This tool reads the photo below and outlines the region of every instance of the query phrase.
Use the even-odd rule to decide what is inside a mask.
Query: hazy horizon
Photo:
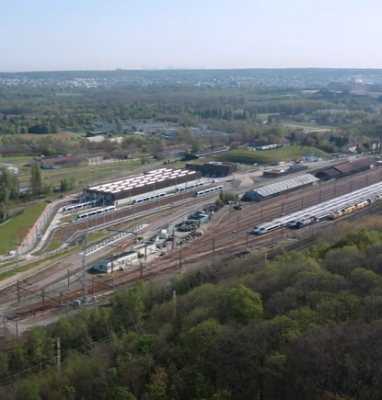
[[[107,71],[119,68],[126,70],[209,69],[293,69],[297,68],[352,69],[382,69],[382,54],[378,53],[380,32],[378,23],[382,16],[382,4],[374,0],[366,0],[361,4],[352,0],[323,1],[309,5],[303,0],[270,0],[266,3],[255,0],[196,0],[192,3],[184,3],[177,0],[147,0],[143,2],[136,0],[70,0],[54,3],[47,0],[12,0],[2,11],[2,32],[7,34],[0,43],[0,72],[67,71]]]

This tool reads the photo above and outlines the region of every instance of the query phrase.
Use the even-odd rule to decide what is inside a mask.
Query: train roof
[[[361,202],[365,201],[376,196],[376,195],[381,193],[382,187],[382,181],[373,185],[352,192],[318,204],[279,218],[256,225],[258,229],[277,223],[286,223],[297,220],[307,214],[309,214],[313,217],[319,218],[343,209],[354,206]]]

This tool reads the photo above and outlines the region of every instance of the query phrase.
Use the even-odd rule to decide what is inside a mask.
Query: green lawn
[[[252,151],[239,149],[237,150],[232,150],[215,155],[214,158],[216,161],[248,164],[252,164],[256,163],[261,164],[268,164],[276,162],[292,160],[298,156],[300,146],[290,146],[282,148],[262,151]],[[315,156],[324,158],[330,156],[323,151],[310,147],[304,147],[300,155],[301,156],[307,156],[310,151],[314,151]]]
[[[0,226],[0,254],[5,254],[9,250],[14,249],[18,239],[19,245],[27,234],[30,228],[32,227],[47,205],[47,203],[36,203],[36,204],[26,207],[24,213],[8,221]]]
[[[9,163],[18,165],[22,165],[28,163],[29,163],[32,157],[26,156],[0,156],[0,162],[3,163]]]
[[[57,242],[50,242],[44,251],[45,253],[49,253],[50,252],[58,249],[61,245],[61,243]]]
[[[116,179],[141,172],[142,165],[140,160],[133,161],[129,160],[112,163],[108,163],[97,165],[71,167],[54,170],[42,170],[43,183],[50,183],[54,186],[59,186],[61,180],[65,178],[69,180],[73,178],[83,186],[91,182],[95,182]],[[29,186],[31,173],[30,168],[22,168],[18,177],[21,187]],[[11,162],[11,160],[3,158],[3,162]]]

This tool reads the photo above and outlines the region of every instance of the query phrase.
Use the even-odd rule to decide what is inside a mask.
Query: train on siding
[[[165,192],[155,194],[147,195],[143,197],[136,199],[133,201],[133,205],[145,203],[150,201],[159,199],[167,196]]]
[[[198,183],[188,185],[186,186],[180,186],[176,188],[176,193],[180,193],[186,191],[191,190],[204,185],[204,182],[196,182]]]
[[[116,207],[114,206],[109,206],[104,208],[90,211],[86,213],[82,213],[78,215],[77,214],[76,220],[78,221],[85,220],[85,219],[101,215],[107,214],[116,210]]]
[[[212,193],[217,192],[219,192],[224,189],[223,185],[218,185],[220,186],[211,187],[213,188],[208,188],[204,190],[198,191],[196,192],[195,197],[199,197]]]
[[[284,215],[277,219],[255,226],[250,232],[257,235],[265,234],[285,227],[295,229],[300,229],[328,218],[332,219],[336,219],[366,207],[373,203],[382,199],[382,184],[381,182],[350,193],[288,215]]]
[[[99,203],[98,201],[94,200],[95,201],[90,201],[72,205],[64,206],[62,210],[63,213],[68,212],[74,211],[85,208],[90,207],[94,207],[98,205]]]

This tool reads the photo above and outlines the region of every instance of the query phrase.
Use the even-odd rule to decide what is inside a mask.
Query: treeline
[[[381,122],[381,100],[376,98],[355,96],[348,93],[334,93],[323,90],[315,93],[304,93],[291,90],[288,96],[284,93],[268,93],[246,88],[240,89],[228,89],[182,88],[165,90],[152,88],[130,89],[126,88],[100,89],[72,89],[67,91],[53,87],[49,89],[4,88],[1,90],[0,109],[0,133],[46,133],[46,129],[52,133],[63,130],[83,131],[90,128],[89,123],[95,120],[105,120],[111,122],[120,119],[129,119],[141,121],[158,120],[180,123],[187,126],[209,119],[227,121],[247,121],[255,124],[264,122],[256,116],[271,113],[301,121],[314,119],[321,124],[336,126],[351,124],[369,125]]]
[[[363,230],[343,236],[331,243],[320,241],[304,254],[292,253],[279,256],[272,263],[251,258],[212,265],[173,278],[171,285],[152,282],[116,292],[110,305],[91,312],[83,308],[72,318],[61,318],[58,323],[47,328],[32,328],[24,344],[16,344],[9,353],[0,354],[0,376],[2,400],[41,400],[70,399],[119,400],[123,399],[162,400],[172,399],[191,400],[253,400],[304,400],[308,399],[333,400],[380,400],[382,371],[380,365],[382,350],[382,232]],[[61,373],[56,372],[56,337],[60,337],[62,357]],[[33,371],[34,375],[20,380]]]

